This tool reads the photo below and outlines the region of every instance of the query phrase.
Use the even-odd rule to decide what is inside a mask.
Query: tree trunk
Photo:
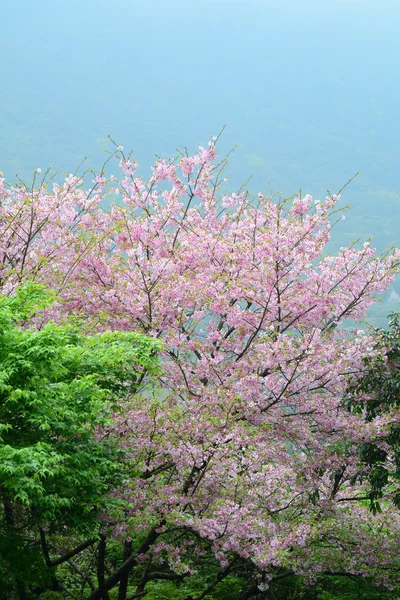
[[[106,538],[104,534],[100,534],[100,540],[98,546],[97,576],[98,580],[98,587],[101,600],[109,600],[109,596],[107,587],[105,581],[105,566],[106,542]]]
[[[119,588],[117,600],[126,600],[128,584],[129,572],[126,572],[121,578]],[[130,557],[132,550],[132,541],[125,540],[124,544],[123,561],[124,562]]]

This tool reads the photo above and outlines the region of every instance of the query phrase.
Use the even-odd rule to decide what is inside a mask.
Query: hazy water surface
[[[371,235],[380,250],[391,244],[400,245],[399,113],[400,33],[400,2],[365,0],[194,0],[190,1],[82,0],[23,0],[1,3],[1,30],[0,45],[2,76],[0,96],[1,169],[11,181],[16,171],[28,179],[33,169],[51,164],[70,173],[85,155],[92,166],[101,166],[109,132],[124,147],[133,147],[145,175],[156,154],[168,157],[184,146],[194,149],[227,124],[220,148],[223,153],[238,143],[227,174],[234,189],[252,173],[251,190],[257,192],[269,182],[269,191],[290,195],[300,188],[318,197],[337,190],[358,170],[360,174],[344,195],[343,201],[352,207],[338,234],[338,245]]]

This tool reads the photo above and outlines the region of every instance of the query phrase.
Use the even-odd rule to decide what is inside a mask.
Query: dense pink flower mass
[[[367,504],[356,500],[366,494],[357,474],[360,470],[358,445],[384,436],[394,413],[366,421],[362,415],[349,412],[343,401],[350,376],[356,376],[362,368],[361,357],[375,353],[370,337],[361,331],[336,328],[346,318],[363,319],[376,294],[386,289],[393,279],[399,260],[398,250],[378,258],[371,246],[341,248],[335,257],[324,254],[333,223],[338,217],[338,195],[319,202],[307,195],[286,201],[243,193],[219,195],[223,163],[217,163],[214,143],[175,162],[158,160],[147,184],[136,175],[137,165],[118,148],[122,179],[98,177],[89,193],[83,190],[81,179],[71,176],[50,191],[43,185],[36,189],[0,187],[2,220],[0,234],[3,288],[10,291],[19,279],[34,277],[57,289],[61,298],[55,317],[70,313],[82,314],[94,328],[130,329],[160,338],[164,342],[163,375],[155,392],[147,387],[115,416],[110,429],[129,451],[133,473],[124,490],[115,491],[128,502],[124,520],[105,515],[116,537],[155,530],[151,551],[181,572],[192,568],[194,547],[201,553],[203,541],[208,541],[222,566],[228,564],[234,554],[250,560],[270,577],[277,565],[304,574],[339,571],[374,575],[384,582],[387,573],[400,567],[398,553],[400,515],[383,501],[381,514],[372,515]],[[119,201],[106,211],[100,203],[111,190]]]

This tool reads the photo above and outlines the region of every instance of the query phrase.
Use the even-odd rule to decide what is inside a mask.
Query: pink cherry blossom
[[[108,517],[116,537],[131,536],[159,524],[152,552],[179,572],[192,568],[186,546],[174,542],[168,531],[180,529],[201,554],[199,539],[207,541],[222,566],[235,554],[253,562],[263,572],[271,575],[277,566],[311,577],[313,573],[339,570],[373,577],[387,584],[387,573],[399,572],[398,546],[400,515],[385,502],[381,514],[372,515],[365,503],[352,501],[366,493],[356,474],[360,471],[358,444],[383,440],[389,426],[400,418],[397,410],[366,422],[362,414],[348,412],[344,400],[349,380],[363,369],[362,358],[377,353],[372,340],[363,330],[339,328],[344,319],[363,320],[369,307],[394,279],[400,256],[398,249],[380,258],[368,244],[340,249],[334,256],[325,253],[341,197],[333,195],[315,203],[310,195],[287,201],[242,193],[218,196],[220,177],[214,142],[191,157],[186,155],[177,162],[158,160],[148,183],[135,176],[137,163],[121,160],[122,178],[111,187],[119,189],[118,203],[107,210],[102,207],[108,188],[105,176],[96,177],[89,192],[79,178],[71,176],[51,190],[9,187],[0,179],[0,243],[2,288],[9,294],[22,279],[34,278],[57,290],[60,299],[46,317],[61,320],[68,314],[83,315],[87,328],[137,330],[163,340],[162,372],[155,392],[151,381],[143,378],[141,393],[114,415],[107,435],[116,435],[130,456],[133,477],[114,493],[127,502],[123,519]]]

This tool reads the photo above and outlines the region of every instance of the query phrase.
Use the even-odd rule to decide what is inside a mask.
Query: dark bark
[[[128,582],[129,576],[129,572],[127,572],[121,577],[118,594],[117,600],[126,600],[127,594]],[[132,551],[132,541],[125,540],[124,544],[123,559],[124,563],[131,555]]]
[[[148,578],[147,578],[150,567],[152,561],[152,557],[150,555],[149,560],[148,560],[143,573],[141,579],[136,588],[135,593],[136,596],[147,593],[145,591],[145,587],[148,580]]]
[[[194,600],[202,600],[229,574],[233,567],[235,561],[229,565],[224,569],[218,572],[215,578],[204,591],[193,599]]]
[[[109,590],[116,586],[124,575],[129,574],[133,568],[137,563],[137,555],[146,554],[151,546],[159,536],[157,529],[165,524],[163,520],[158,526],[151,529],[147,537],[141,545],[135,555],[131,555],[120,567],[105,580],[105,588]],[[101,600],[102,594],[98,587],[94,592],[91,593],[87,600]]]
[[[40,530],[40,534],[42,551],[44,556],[45,560],[47,566],[51,566],[51,561],[47,544],[45,537],[44,531],[41,527]],[[61,588],[59,583],[55,575],[56,574],[51,574],[50,578],[51,580],[51,589],[54,591],[61,591]]]
[[[109,600],[108,588],[107,588],[105,580],[105,566],[106,544],[106,538],[104,534],[100,534],[100,540],[98,546],[97,576],[98,580],[98,588],[100,592],[99,598],[102,600]]]
[[[93,545],[97,540],[97,538],[93,538],[89,539],[82,543],[72,550],[66,553],[61,555],[58,559],[51,560],[45,536],[44,530],[40,528],[40,533],[42,548],[46,563],[47,567],[55,567],[69,560],[87,548]]]

